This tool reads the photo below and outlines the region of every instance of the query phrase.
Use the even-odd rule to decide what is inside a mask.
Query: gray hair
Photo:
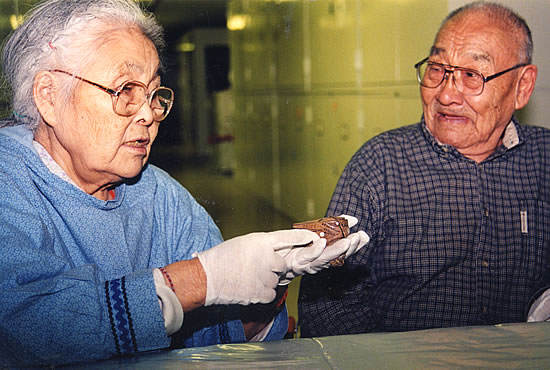
[[[159,55],[164,47],[163,30],[151,14],[145,11],[134,0],[46,0],[36,6],[25,15],[25,20],[9,37],[3,47],[2,60],[4,75],[12,90],[12,107],[15,120],[8,124],[24,124],[34,131],[42,121],[33,99],[33,87],[35,76],[41,71],[67,68],[75,74],[83,70],[98,57],[95,51],[114,29],[138,28],[154,45]],[[67,100],[72,96],[77,83],[76,79],[67,78],[66,83],[61,90]]]
[[[469,12],[481,12],[490,19],[498,22],[511,32],[518,32],[521,36],[520,43],[520,47],[518,51],[518,62],[532,64],[533,48],[533,44],[532,35],[526,21],[518,14],[509,8],[501,4],[493,2],[476,1],[458,8],[449,13],[442,23],[438,33],[447,22],[465,16]]]

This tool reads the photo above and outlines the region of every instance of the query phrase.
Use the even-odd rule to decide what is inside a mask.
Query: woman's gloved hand
[[[283,257],[275,250],[286,250],[295,245],[303,245],[320,239],[318,235],[308,230],[282,230],[266,233],[253,233],[228,240],[208,250],[193,255],[202,263],[207,279],[207,288],[205,305],[226,304],[235,304],[268,303],[274,300],[276,295],[275,289],[278,285],[280,276],[285,276],[287,272],[287,265]]]
[[[330,267],[330,262],[344,253],[346,259],[360,249],[370,240],[369,236],[363,231],[359,231],[335,242],[326,248],[326,240],[322,238],[318,239],[310,246],[304,246],[282,247],[275,251],[284,258],[287,268],[287,273],[283,275],[278,285],[284,285],[289,284],[292,279],[300,275],[310,274],[314,274],[323,269]],[[340,215],[348,220],[348,224],[350,228],[357,224],[357,220],[354,216]]]

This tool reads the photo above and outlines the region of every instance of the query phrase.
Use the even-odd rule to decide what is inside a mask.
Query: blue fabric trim
[[[121,279],[122,286],[122,290],[124,302],[125,312],[127,313],[128,321],[132,343],[132,347],[134,352],[138,352],[136,339],[131,312],[129,308],[127,293],[126,286],[126,276]]]
[[[113,315],[112,307],[110,298],[109,287],[109,281],[105,281],[105,293],[108,309],[109,316],[109,320],[111,325],[112,333],[114,338],[116,350],[117,350],[117,355],[121,353],[120,349],[120,345],[116,333],[115,325]]]
[[[128,354],[137,352],[137,346],[130,312],[125,290],[125,280],[124,277],[121,279],[117,279],[106,282],[106,294],[109,307],[109,314],[116,347],[117,347],[117,354]]]

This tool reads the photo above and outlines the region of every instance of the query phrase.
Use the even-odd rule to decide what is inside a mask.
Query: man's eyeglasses
[[[451,74],[456,87],[459,92],[465,95],[473,96],[480,95],[484,89],[485,83],[508,72],[529,64],[521,63],[485,78],[481,72],[471,69],[433,62],[426,58],[415,64],[415,66],[418,82],[423,86],[429,88],[436,88],[446,79],[448,74]]]
[[[153,119],[158,122],[164,120],[170,111],[174,100],[174,92],[170,88],[164,87],[158,87],[149,93],[147,88],[142,82],[136,81],[126,81],[116,89],[112,89],[65,71],[57,69],[49,71],[63,73],[90,84],[106,92],[112,96],[113,109],[115,113],[124,116],[130,116],[138,112],[145,102],[147,101],[153,113]]]

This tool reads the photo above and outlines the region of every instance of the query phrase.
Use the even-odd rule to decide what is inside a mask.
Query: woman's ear
[[[57,91],[54,79],[51,72],[45,71],[41,71],[36,76],[34,80],[33,91],[33,95],[36,106],[45,123],[51,126],[56,125],[56,119],[55,108]]]
[[[537,66],[531,64],[524,67],[521,72],[517,87],[516,94],[515,109],[520,109],[524,107],[528,102],[533,91],[535,84],[537,76],[538,71]]]

